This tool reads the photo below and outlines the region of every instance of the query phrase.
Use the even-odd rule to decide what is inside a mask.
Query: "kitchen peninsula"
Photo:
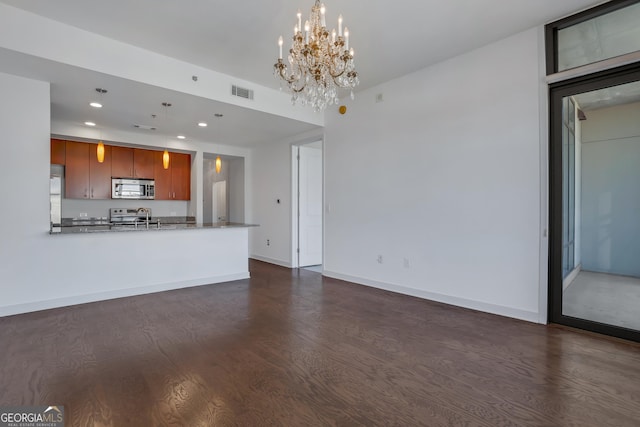
[[[162,151],[146,150],[153,153],[154,171],[141,169],[144,162],[144,149],[132,147],[134,170],[115,171],[112,167],[101,170],[110,161],[112,166],[123,162],[113,157],[113,147],[106,146],[104,163],[96,162],[96,145],[83,142],[55,140],[51,142],[51,159],[44,148],[38,162],[43,166],[49,162],[60,169],[60,199],[64,207],[56,231],[46,216],[51,204],[44,194],[35,199],[38,221],[5,230],[7,241],[22,242],[12,247],[12,253],[25,253],[20,259],[31,259],[30,263],[7,263],[2,272],[6,283],[21,283],[21,286],[5,288],[0,306],[0,316],[10,315],[124,297],[238,280],[248,278],[249,226],[231,222],[202,224],[202,219],[190,215],[190,205],[201,199],[190,184],[202,179],[201,165],[191,167],[197,157],[193,152],[171,153],[171,166],[165,170],[160,162]],[[129,178],[133,175],[133,179],[155,179],[155,200],[112,199],[112,183],[115,178]],[[110,209],[139,209],[145,206],[149,211],[149,223],[144,211],[144,222],[114,224]],[[81,161],[68,164],[76,153]],[[36,249],[40,257],[27,256]],[[183,178],[187,169],[190,178]],[[179,159],[189,160],[181,164]]]
[[[152,228],[118,232],[107,230],[100,232],[88,232],[80,227],[72,232],[60,232],[40,241],[40,248],[49,255],[40,261],[38,268],[23,267],[22,276],[27,283],[32,283],[31,278],[47,278],[48,290],[34,297],[24,297],[24,302],[0,307],[0,316],[36,311],[46,309],[203,285],[208,285],[248,278],[248,227],[242,224],[226,225],[209,225],[185,224],[184,227],[157,229]],[[170,293],[166,298],[173,298]]]
[[[53,280],[66,285],[56,293],[56,298],[12,307],[2,307],[0,315],[5,315],[76,304],[230,281],[248,278],[248,224],[228,222],[197,224],[194,217],[154,217],[150,208],[111,208],[109,217],[72,219],[63,219],[61,226],[52,228],[49,234],[59,236],[46,242],[52,248],[47,267]]]

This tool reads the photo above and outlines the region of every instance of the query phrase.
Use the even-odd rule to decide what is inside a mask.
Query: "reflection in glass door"
[[[563,98],[562,119],[562,149],[563,171],[562,179],[563,181],[563,202],[562,206],[563,226],[562,235],[563,279],[566,279],[569,274],[574,270],[575,262],[575,197],[576,193],[575,188],[575,142],[576,112],[575,103],[573,99],[569,97]]]
[[[640,83],[640,70],[625,75],[593,82],[579,83],[552,91],[552,126],[551,159],[552,227],[562,232],[550,242],[557,248],[551,260],[552,314],[553,321],[631,339],[640,340]]]

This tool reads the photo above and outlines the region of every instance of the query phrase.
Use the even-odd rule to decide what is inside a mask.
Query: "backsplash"
[[[81,218],[85,217],[92,218],[99,218],[103,217],[108,218],[110,208],[131,208],[146,207],[151,208],[154,216],[159,216],[166,217],[175,216],[184,217],[193,215],[188,213],[188,201],[138,200],[120,200],[116,199],[102,200],[62,199],[62,218]]]

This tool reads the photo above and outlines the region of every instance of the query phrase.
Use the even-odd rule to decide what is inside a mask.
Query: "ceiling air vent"
[[[133,124],[134,127],[140,129],[144,130],[155,131],[156,129],[156,127],[149,126],[145,125],[137,124]]]
[[[232,85],[232,95],[235,96],[247,99],[253,100],[254,98],[254,91],[250,89],[239,87],[235,85]]]

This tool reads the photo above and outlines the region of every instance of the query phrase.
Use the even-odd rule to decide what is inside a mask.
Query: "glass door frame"
[[[563,125],[562,106],[563,98],[583,93],[633,82],[640,81],[640,63],[636,63],[560,82],[549,84],[549,225],[548,312],[548,318],[549,322],[565,325],[608,335],[640,342],[640,331],[563,315],[563,261],[562,257],[563,231],[563,173],[562,140]]]

